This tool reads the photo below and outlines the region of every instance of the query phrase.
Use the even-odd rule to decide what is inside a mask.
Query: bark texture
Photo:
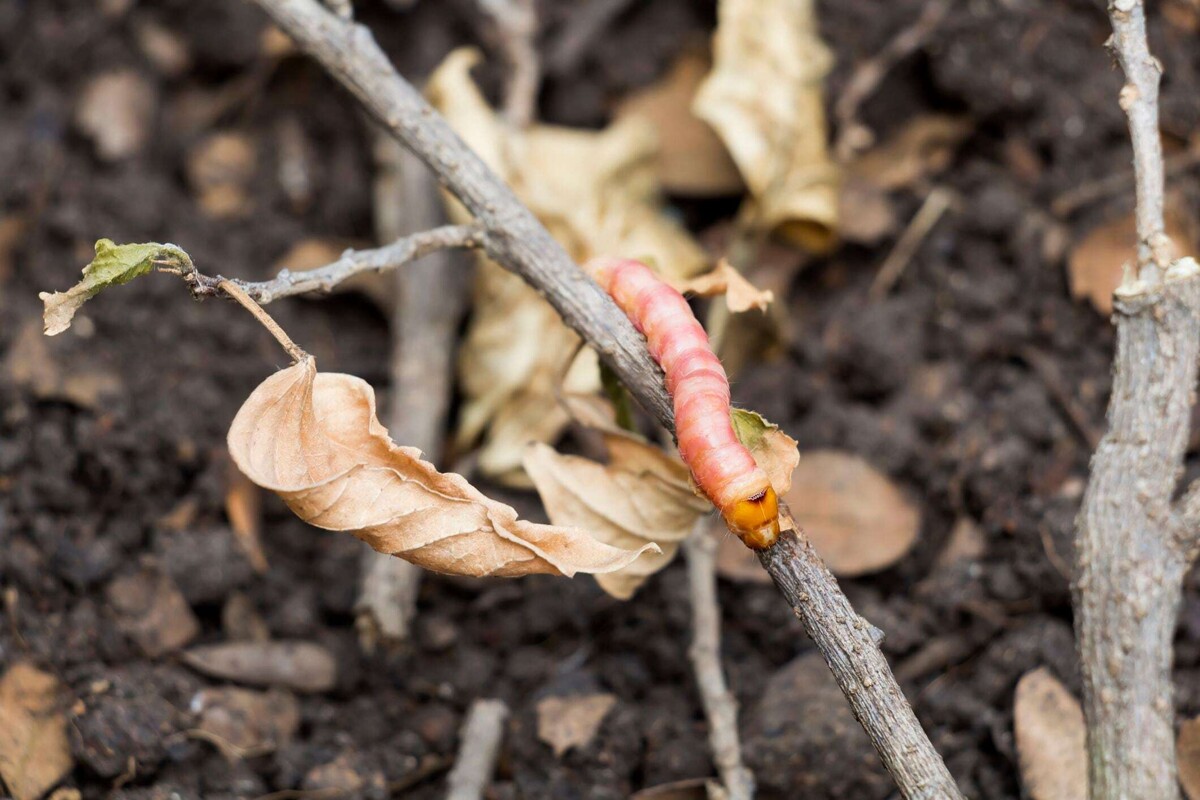
[[[1089,732],[1089,777],[1091,798],[1134,800],[1177,796],[1171,672],[1173,637],[1181,599],[1183,575],[1191,560],[1195,526],[1171,504],[1187,442],[1200,339],[1200,280],[1193,260],[1184,259],[1167,270],[1167,281],[1161,289],[1116,298],[1117,345],[1108,418],[1109,428],[1094,455],[1077,529],[1078,570],[1074,590],[1077,632],[1084,678],[1084,706]]]

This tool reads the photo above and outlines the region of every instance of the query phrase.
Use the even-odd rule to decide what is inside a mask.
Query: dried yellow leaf
[[[484,99],[469,74],[479,52],[466,48],[453,51],[429,79],[426,90],[431,102],[485,162],[503,178],[577,262],[600,254],[650,259],[667,278],[683,279],[702,271],[708,262],[704,252],[683,228],[661,213],[660,189],[656,175],[657,139],[653,126],[643,119],[624,119],[599,132],[541,125],[519,131],[504,123]],[[525,484],[519,471],[526,443],[554,441],[569,419],[554,403],[558,391],[595,392],[599,387],[594,355],[575,365],[564,388],[559,386],[580,343],[545,300],[519,278],[484,258],[476,277],[474,309],[458,368],[466,401],[457,438],[463,447],[487,432],[478,463],[483,473],[509,483]],[[451,217],[462,220],[468,216],[457,202],[447,198]]]
[[[714,45],[715,67],[699,89],[693,107],[696,115],[710,123],[726,144],[750,190],[754,203],[745,217],[761,229],[777,232],[809,249],[825,249],[831,244],[837,227],[839,170],[828,154],[822,82],[832,63],[830,52],[819,36],[813,0],[720,0]]]
[[[440,472],[422,458],[419,450],[395,445],[376,416],[374,391],[363,380],[343,374],[317,373],[314,359],[308,358],[267,378],[250,396],[235,417],[227,441],[237,467],[255,483],[278,494],[298,516],[318,528],[351,532],[379,551],[399,556],[432,571],[473,576],[513,576],[537,573],[572,575],[577,572],[605,573],[620,569],[655,547],[651,544],[633,552],[612,547],[577,530],[520,521],[514,509],[484,496],[460,475]]]
[[[690,293],[703,297],[724,296],[726,305],[731,313],[742,313],[752,308],[765,312],[774,298],[774,293],[770,290],[759,290],[725,259],[721,259],[715,269],[709,272],[687,280],[674,282],[674,287],[682,293]]]
[[[73,763],[67,732],[67,721],[58,706],[58,696],[63,688],[57,678],[26,663],[19,662],[12,665],[0,680],[0,779],[15,800],[35,800],[60,781],[71,770]]]

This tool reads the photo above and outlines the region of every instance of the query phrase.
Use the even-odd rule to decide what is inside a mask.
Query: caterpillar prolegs
[[[646,265],[630,259],[596,258],[583,265],[586,272],[602,286],[646,338],[650,352],[665,372],[667,389],[673,402],[679,451],[697,486],[719,511],[730,530],[752,549],[762,549],[773,545],[779,535],[778,500],[766,474],[735,435],[730,418],[730,387],[725,371],[710,346],[708,337],[679,291],[660,280]]]

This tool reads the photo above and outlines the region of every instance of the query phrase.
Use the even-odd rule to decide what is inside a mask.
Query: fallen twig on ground
[[[689,654],[709,726],[709,739],[714,761],[729,800],[751,800],[754,795],[754,777],[742,760],[737,718],[737,703],[726,683],[720,658],[720,607],[717,595],[716,564],[716,542],[707,531],[708,519],[703,517],[683,545],[686,557],[692,614],[693,639]]]
[[[459,752],[447,779],[448,787],[445,800],[481,800],[493,773],[509,710],[503,701],[495,699],[482,699],[474,702],[470,708],[461,731]]]
[[[916,254],[922,243],[941,217],[953,205],[953,193],[948,188],[938,187],[931,190],[923,203],[881,265],[868,291],[869,298],[874,301],[883,299],[899,279]]]

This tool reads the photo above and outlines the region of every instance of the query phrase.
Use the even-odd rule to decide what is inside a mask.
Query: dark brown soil
[[[233,413],[252,388],[285,359],[251,319],[230,303],[192,303],[177,280],[155,276],[90,303],[86,324],[48,343],[43,361],[61,376],[98,375],[114,390],[93,394],[41,389],[0,368],[0,579],[10,602],[0,632],[0,667],[25,658],[58,675],[72,689],[71,734],[77,766],[68,781],[88,798],[253,797],[355,775],[362,798],[384,796],[390,783],[412,798],[440,797],[464,710],[477,696],[501,696],[514,709],[492,798],[622,798],[639,787],[712,774],[702,713],[687,660],[689,617],[683,568],[673,565],[627,604],[608,598],[589,580],[466,581],[432,577],[423,583],[416,640],[398,652],[365,656],[352,629],[360,543],[305,527],[269,498],[263,528],[270,571],[257,576],[230,538],[223,509],[227,464],[222,442]],[[1016,679],[1042,664],[1078,691],[1068,587],[1071,529],[1090,449],[1054,392],[1067,393],[1082,410],[1084,429],[1101,430],[1112,342],[1109,322],[1069,297],[1048,207],[1062,191],[1122,169],[1130,158],[1116,98],[1119,79],[1102,47],[1108,27],[1096,2],[959,3],[926,47],[894,71],[863,113],[881,135],[930,110],[969,112],[976,127],[943,180],[965,198],[931,233],[887,300],[870,302],[866,291],[893,238],[874,249],[849,246],[806,267],[787,300],[796,329],[783,360],[751,367],[736,386],[737,400],[779,422],[807,448],[836,447],[862,454],[919,499],[925,523],[917,549],[887,573],[842,582],[859,611],[888,634],[884,649],[903,675],[907,694],[966,793],[977,798],[1018,798],[1010,704]],[[211,272],[258,277],[299,238],[371,239],[369,150],[362,120],[351,102],[312,64],[294,57],[268,69],[259,48],[263,16],[242,0],[161,0],[106,14],[102,2],[0,1],[0,217],[24,220],[10,263],[0,253],[0,364],[41,312],[36,292],[70,285],[96,239],[177,241]],[[278,752],[231,764],[209,742],[193,737],[195,693],[214,684],[169,656],[149,660],[117,625],[105,589],[151,558],[170,574],[201,623],[200,643],[225,640],[221,610],[235,592],[247,597],[275,638],[315,640],[334,651],[340,671],[333,691],[300,697],[300,734]],[[869,751],[794,663],[813,648],[773,588],[722,583],[726,655],[762,797],[887,798],[892,791]],[[711,1],[632,3],[589,45],[551,72],[541,98],[544,118],[576,125],[602,125],[614,98],[661,75],[672,56],[714,24]],[[387,392],[387,319],[365,300],[347,296],[271,308],[327,369],[358,374]],[[131,159],[105,163],[72,124],[73,107],[90,77],[124,65],[152,81],[158,105],[149,140]],[[364,0],[359,9],[406,74],[423,74],[454,44],[487,39],[471,0],[422,1],[403,14]],[[186,151],[213,127],[248,132],[259,148],[250,217],[216,221],[201,211],[186,179]],[[822,28],[838,59],[828,96],[835,97],[853,69],[919,13],[922,2],[822,2]],[[1162,126],[1176,146],[1200,125],[1200,51],[1182,13],[1152,20],[1153,49],[1166,66]],[[533,708],[541,696],[593,690],[611,691],[619,700],[591,745],[558,759],[537,737]],[[315,152],[312,201],[299,211],[277,180],[279,127],[297,123]],[[1200,591],[1188,592],[1177,648],[1180,712],[1200,712]],[[175,78],[156,69],[135,45],[137,28],[154,21],[184,38],[193,64]],[[987,540],[986,558],[970,567],[934,569],[935,560],[957,519],[974,520]],[[250,87],[198,130],[179,115],[186,103],[226,90],[251,73]],[[1061,220],[1072,237],[1131,204],[1124,191]],[[547,50],[584,3],[544,3]],[[733,205],[683,205],[688,218],[716,224]],[[179,532],[161,519],[190,502],[196,516]],[[900,193],[902,220],[918,208],[922,191]],[[1194,200],[1198,186],[1186,176],[1175,182]],[[784,702],[794,702],[794,720],[778,718]]]

